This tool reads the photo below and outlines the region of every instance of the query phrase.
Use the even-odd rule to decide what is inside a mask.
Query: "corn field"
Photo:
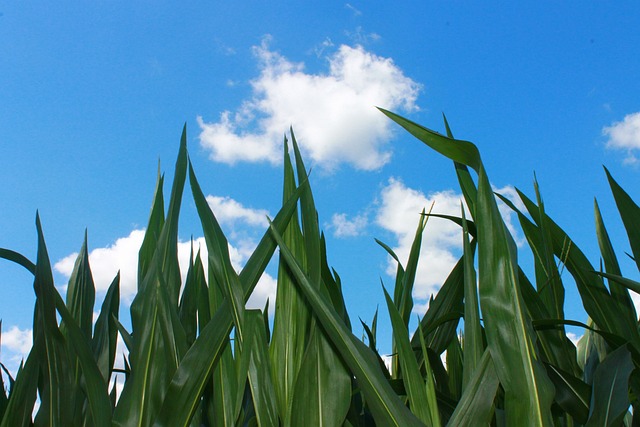
[[[186,128],[182,134],[168,206],[165,211],[164,177],[159,175],[144,240],[139,251],[137,293],[131,305],[131,331],[120,324],[119,276],[114,278],[94,323],[95,289],[89,261],[86,236],[69,281],[65,301],[55,287],[40,219],[36,215],[37,255],[35,262],[9,249],[0,249],[0,257],[23,266],[33,274],[35,297],[32,350],[13,378],[3,364],[6,384],[0,375],[0,427],[31,426],[423,426],[640,426],[640,337],[637,314],[628,291],[640,292],[640,283],[624,277],[596,202],[594,209],[600,264],[595,267],[546,211],[537,184],[533,200],[518,190],[525,211],[493,191],[476,145],[453,137],[445,118],[446,137],[383,109],[383,113],[426,145],[452,161],[465,202],[459,217],[445,217],[459,225],[463,253],[414,331],[408,331],[413,308],[412,292],[424,228],[431,214],[417,216],[415,238],[409,258],[401,261],[387,244],[377,242],[398,262],[394,288],[384,294],[393,332],[391,369],[387,368],[376,344],[377,311],[371,323],[352,323],[344,303],[341,278],[329,263],[308,176],[294,134],[284,145],[283,203],[245,266],[239,272],[232,267],[227,240],[201,189],[187,152]],[[183,284],[177,254],[179,216],[187,179],[206,242],[209,263],[206,272],[199,254],[194,252]],[[605,170],[631,249],[631,256],[640,270],[640,208]],[[245,304],[277,249],[279,258],[275,310],[271,321],[267,310],[246,309]],[[500,199],[515,211],[534,262],[533,275],[520,269],[516,245],[497,208]],[[563,275],[576,285],[588,318],[585,323],[565,318]],[[576,346],[565,334],[566,325],[582,327],[584,334]],[[128,356],[115,354],[118,335],[127,347]],[[115,377],[125,382],[121,392],[115,388]],[[115,360],[124,357],[124,369],[115,368]]]

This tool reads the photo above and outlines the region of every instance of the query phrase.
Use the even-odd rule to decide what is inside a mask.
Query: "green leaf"
[[[461,189],[467,206],[471,214],[472,218],[475,218],[475,205],[477,198],[477,188],[466,165],[455,161],[454,164],[459,184]],[[454,139],[454,137],[445,115],[443,114],[444,125],[446,129],[447,137]]]
[[[114,425],[123,426],[141,426],[149,424],[159,409],[164,395],[183,355],[187,346],[186,336],[177,312],[179,291],[181,283],[177,252],[179,212],[185,180],[188,160],[186,144],[186,125],[182,133],[167,216],[159,236],[150,262],[131,306],[131,317],[134,339],[130,354],[131,366],[131,374],[123,387],[122,395],[114,412]],[[154,231],[148,228],[147,234]]]
[[[554,317],[553,312],[560,319],[564,318],[562,307],[558,308],[558,301],[564,299],[563,292],[556,289],[563,287],[558,266],[554,264],[555,247],[550,246],[557,227],[544,212],[544,208],[539,208],[534,205],[529,206],[533,216],[539,218],[544,227],[540,227],[529,220],[511,201],[500,194],[496,194],[505,204],[517,214],[523,231],[534,256],[537,284],[537,291],[533,286],[522,270],[518,271],[519,282],[522,295],[528,311],[534,321],[538,321]],[[562,369],[577,375],[579,371],[576,361],[574,347],[567,338],[563,323],[559,323],[556,328],[538,333],[538,341],[541,359]],[[563,252],[560,256],[565,260]],[[539,191],[536,190],[540,201]]]
[[[604,223],[597,201],[594,199],[594,206],[596,225],[596,233],[602,258],[604,262],[606,272],[612,274],[620,276],[622,275],[615,252]],[[615,281],[609,281],[609,287],[611,295],[615,300],[619,308],[617,314],[623,316],[627,316],[629,324],[635,322],[637,318],[637,314],[632,301],[626,288]]]
[[[83,375],[86,386],[85,391],[88,403],[91,410],[93,425],[98,426],[107,427],[111,425],[111,416],[112,410],[107,385],[94,358],[89,339],[77,324],[70,311],[68,311],[61,297],[56,291],[55,295],[56,301],[56,307],[62,319],[66,326],[66,330],[68,337],[68,341],[73,348],[77,356],[79,365]]]
[[[461,343],[459,339],[455,339],[450,341],[446,354],[446,365],[448,377],[449,389],[451,392],[450,397],[455,400],[459,400],[461,396],[463,388],[462,389],[463,371],[463,355]]]
[[[276,297],[276,303],[270,351],[272,374],[280,418],[285,426],[289,425],[295,385],[309,339],[311,316],[305,300],[293,283],[291,272],[285,266],[281,252],[278,271]],[[296,214],[283,234],[283,239],[295,254],[298,259],[303,259],[303,267],[307,272],[306,243]],[[284,171],[283,200],[287,200],[296,188],[294,170],[289,156],[287,142],[285,138],[284,151]],[[300,204],[304,195],[306,202],[306,213],[310,210],[308,193],[310,189],[307,180],[304,185],[299,185],[300,191]],[[315,273],[318,280],[320,271],[318,269]],[[307,221],[307,228],[312,226]]]
[[[581,424],[586,423],[589,413],[589,408],[591,397],[591,387],[580,379],[567,372],[560,369],[552,365],[546,365],[547,371],[555,387],[556,391],[555,401],[577,422]]]
[[[432,422],[433,427],[442,425],[436,390],[435,377],[428,353],[428,348],[427,348],[421,323],[419,321],[417,334],[420,338],[420,340],[422,355],[427,355],[423,360],[425,376],[426,399],[424,403],[427,407],[429,414],[429,418]],[[436,360],[440,361],[439,356]]]
[[[563,261],[566,268],[574,279],[582,300],[584,308],[595,323],[601,329],[623,337],[630,341],[636,350],[640,351],[640,338],[636,326],[636,322],[631,320],[628,315],[614,316],[609,315],[618,311],[619,307],[616,301],[609,293],[602,280],[594,273],[595,269],[581,250],[553,220],[547,216],[546,220],[550,231],[555,255]],[[525,195],[518,191],[519,196],[533,219],[538,224],[541,220],[537,206]]]
[[[83,244],[76,261],[68,283],[68,287],[66,295],[66,300],[67,306],[78,325],[87,338],[91,337],[93,322],[93,309],[95,301],[95,287],[89,264],[89,256],[87,246],[87,233],[86,230]]]
[[[479,363],[483,353],[483,337],[478,304],[478,296],[476,274],[474,264],[474,251],[469,240],[469,235],[468,226],[463,208],[461,206],[461,215],[463,227],[463,254],[464,276],[464,342],[462,388],[464,390],[469,382]]]
[[[233,320],[230,311],[230,302],[225,299],[185,355],[173,377],[155,421],[156,426],[188,426],[200,403],[200,399],[211,377],[213,371],[227,343]],[[244,291],[244,299],[248,299],[276,248],[276,243],[268,229],[239,275]],[[212,215],[191,167],[190,168],[190,183],[198,212],[204,228]],[[300,190],[296,190],[274,218],[272,225],[282,232],[287,226],[295,210]]]
[[[499,385],[499,381],[489,349],[486,349],[481,359],[477,369],[473,374],[469,382],[465,388],[462,396],[455,409],[447,425],[451,427],[466,427],[489,426],[494,410],[494,401]]]
[[[52,427],[69,425],[71,421],[71,402],[69,398],[71,391],[71,378],[68,355],[64,338],[59,329],[56,316],[56,298],[57,292],[54,285],[50,263],[45,243],[39,216],[37,213],[36,218],[36,225],[38,237],[38,244],[37,259],[35,271],[34,288],[37,297],[34,324],[34,346],[41,350],[41,367],[44,377],[43,385],[40,391],[41,405],[36,418],[37,423],[46,421]]]
[[[619,212],[625,228],[629,241],[635,262],[640,272],[640,224],[637,219],[640,215],[640,207],[633,201],[629,195],[614,179],[609,172],[607,168],[604,168]]]
[[[505,390],[506,422],[510,424],[525,422],[529,425],[552,425],[550,409],[553,397],[553,387],[536,354],[535,345],[536,336],[525,308],[519,289],[517,255],[515,244],[502,219],[477,147],[470,142],[451,139],[432,131],[394,114],[383,110],[383,112],[427,145],[450,159],[474,168],[478,175],[478,189],[475,218],[477,229],[480,302],[488,343],[500,381]]]
[[[180,299],[179,310],[179,316],[187,338],[187,344],[190,346],[195,340],[197,333],[197,320],[198,298],[199,283],[196,282],[195,277],[194,255],[193,246],[193,239],[191,245],[189,265],[186,276],[184,288]],[[200,258],[200,251],[198,251],[197,257]]]
[[[413,305],[413,299],[412,295],[420,252],[422,237],[426,224],[428,218],[425,214],[425,210],[423,208],[411,247],[408,260],[402,276],[401,286],[396,286],[394,293],[394,303],[397,306],[406,328],[408,326]]]
[[[624,345],[609,354],[597,368],[595,374],[589,419],[586,425],[587,427],[604,426],[614,426],[619,425],[626,413],[630,405],[629,396],[629,378],[634,368],[630,353]]]
[[[420,323],[427,346],[435,353],[439,355],[445,351],[452,339],[457,339],[457,327],[461,316],[462,318],[464,311],[463,305],[464,291],[464,259],[460,258],[447,278],[435,297],[430,301],[428,309]],[[414,334],[411,340],[412,348],[420,348],[420,343],[418,334]],[[422,355],[418,360],[419,364],[422,364]]]
[[[373,353],[365,345],[349,332],[339,316],[332,307],[319,292],[316,285],[311,284],[295,257],[286,245],[279,231],[271,224],[271,231],[279,246],[283,259],[291,271],[295,279],[294,283],[302,292],[311,306],[315,315],[351,372],[355,375],[367,401],[368,406],[378,424],[388,426],[410,426],[422,424],[402,403],[395,394],[381,371]]]
[[[439,425],[439,417],[436,419],[432,419],[432,413],[426,404],[427,398],[426,388],[412,348],[408,336],[408,330],[400,313],[396,306],[384,287],[383,288],[385,297],[393,329],[393,334],[397,348],[398,353],[394,357],[398,358],[402,374],[402,378],[408,398],[411,411],[423,422],[427,425]]]
[[[20,370],[11,389],[8,403],[4,413],[0,427],[26,427],[32,425],[32,416],[37,395],[38,379],[40,358],[42,357],[43,351],[38,342],[34,344],[24,364]]]
[[[151,211],[144,238],[139,251],[138,260],[138,278],[137,282],[139,291],[153,258],[157,245],[158,240],[165,222],[164,201],[163,192],[164,176],[160,174],[159,169]]]
[[[110,285],[104,298],[100,312],[96,321],[92,343],[95,360],[106,383],[108,383],[110,379],[116,356],[116,351],[118,330],[117,321],[119,313],[120,283],[120,274],[118,273]]]
[[[293,396],[291,418],[291,426],[305,425],[334,426],[342,426],[350,406],[351,396],[351,379],[342,361],[323,334],[321,328],[315,327],[299,370]]]
[[[640,294],[640,282],[635,281],[618,275],[606,273],[596,272],[595,273],[625,287],[626,288]]]
[[[536,195],[539,221],[536,234],[532,233],[528,234],[530,243],[535,239],[536,245],[531,245],[535,255],[536,269],[536,277],[538,292],[546,307],[550,317],[559,319],[564,317],[564,289],[558,269],[555,262],[550,226],[538,185],[537,180],[534,180],[534,187]],[[565,331],[563,330],[559,332],[564,335]]]
[[[466,141],[452,139],[426,128],[400,116],[384,109],[378,108],[381,112],[404,128],[418,139],[426,144],[446,157],[456,162],[470,167],[477,171],[480,169],[481,165],[479,152],[477,148],[473,143]]]
[[[269,361],[267,335],[264,326],[262,315],[259,311],[251,310],[247,310],[246,315],[247,324],[251,331],[251,341],[248,347],[251,351],[251,356],[248,371],[248,378],[256,414],[257,423],[259,426],[272,427],[279,426],[278,421],[274,387],[271,376],[270,359]]]
[[[30,272],[35,275],[36,265],[23,255],[17,252],[8,249],[0,248],[0,258],[2,258],[16,263],[17,264],[22,266]]]

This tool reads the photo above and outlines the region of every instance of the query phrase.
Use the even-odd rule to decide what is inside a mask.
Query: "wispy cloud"
[[[345,3],[345,8],[349,9],[352,12],[354,16],[361,16],[362,14],[362,12],[358,9],[349,3]]]
[[[380,35],[374,32],[368,32],[364,30],[361,26],[357,26],[355,30],[351,31],[345,31],[345,35],[354,43],[360,45],[367,45],[373,42],[375,42],[381,39]]]
[[[238,162],[268,162],[275,165],[281,162],[281,149],[284,132],[292,125],[305,156],[326,170],[332,170],[343,163],[362,170],[376,170],[389,161],[392,153],[387,145],[392,133],[390,121],[382,120],[376,106],[405,111],[415,110],[420,86],[405,75],[392,59],[374,55],[360,46],[353,47],[342,45],[328,59],[329,70],[325,73],[309,73],[304,71],[304,64],[292,62],[269,47],[269,37],[260,46],[254,47],[254,53],[259,63],[260,75],[250,83],[254,94],[234,112],[224,111],[217,122],[207,122],[199,116],[198,121],[201,128],[200,141],[213,160],[230,164]]]
[[[638,160],[635,154],[640,148],[640,112],[630,114],[626,115],[622,121],[615,122],[610,126],[603,127],[603,135],[608,137],[606,144],[607,148],[618,150],[625,151],[627,155],[624,161],[627,164],[636,164]]]

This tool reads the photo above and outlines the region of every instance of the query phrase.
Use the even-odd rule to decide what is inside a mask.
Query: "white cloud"
[[[317,58],[324,56],[325,51],[330,48],[334,46],[334,44],[331,40],[331,39],[327,37],[324,41],[314,47],[313,52]]]
[[[378,225],[394,234],[397,240],[396,245],[390,245],[404,265],[408,259],[422,209],[428,211],[433,204],[432,214],[443,214],[459,217],[461,213],[462,194],[449,190],[430,193],[426,195],[422,192],[405,186],[401,181],[391,178],[381,192],[376,221]],[[415,300],[414,311],[421,314],[426,311],[430,297],[435,294],[446,279],[458,260],[462,252],[462,229],[452,221],[434,217],[430,217],[425,228],[413,293]],[[523,241],[515,226],[512,211],[500,201],[498,206],[508,228],[514,236],[517,243]],[[516,195],[515,190],[510,185],[495,190],[511,199]],[[387,271],[388,275],[395,276],[397,263],[389,257]],[[465,206],[465,216],[470,219],[470,214]]]
[[[253,292],[247,302],[245,307],[252,309],[263,309],[268,298],[269,300],[269,314],[273,315],[275,308],[277,285],[277,280],[266,272],[260,279]]]
[[[361,16],[362,14],[362,12],[358,9],[349,3],[346,3],[344,7],[350,10],[351,10],[354,16]]]
[[[213,160],[233,164],[240,161],[258,162],[264,161],[276,164],[281,163],[283,134],[291,125],[306,156],[328,171],[344,163],[363,170],[375,170],[388,162],[392,154],[385,145],[391,136],[391,125],[374,106],[407,111],[417,109],[415,102],[421,87],[405,75],[391,59],[380,57],[366,51],[360,46],[353,47],[342,45],[329,58],[329,71],[324,74],[305,73],[303,64],[291,62],[280,54],[269,49],[267,38],[254,52],[260,63],[260,76],[251,82],[253,94],[235,113],[228,111],[222,113],[218,122],[208,123],[199,117],[198,122],[201,128],[200,141]]]
[[[606,144],[607,148],[626,151],[627,155],[624,163],[631,164],[637,163],[638,160],[633,152],[640,149],[640,112],[636,112],[625,116],[622,122],[615,122],[611,125],[603,128],[603,135],[608,137]]]
[[[10,329],[2,331],[0,339],[2,351],[0,351],[1,361],[9,371],[14,379],[22,360],[26,360],[33,343],[33,333],[32,329],[22,329],[13,325]],[[0,375],[5,375],[1,371]]]
[[[365,32],[361,26],[359,26],[353,31],[345,31],[345,35],[351,39],[354,43],[360,45],[365,45],[377,41],[381,39],[380,35],[374,32],[369,33]]]
[[[116,274],[120,270],[120,293],[124,302],[130,303],[137,290],[138,253],[144,238],[145,230],[133,230],[128,236],[117,239],[115,243],[107,247],[92,249],[89,254],[89,259],[96,289],[100,292],[106,292]],[[207,196],[207,200],[221,224],[230,224],[233,230],[238,225],[258,226],[262,228],[267,226],[266,215],[269,213],[265,210],[247,208],[238,202],[228,197]],[[178,258],[183,284],[186,277],[192,248],[195,256],[199,250],[205,273],[208,267],[208,253],[204,237],[198,237],[191,241],[178,241]],[[246,237],[229,244],[229,253],[233,267],[239,272],[255,249],[256,243],[250,238]],[[252,307],[263,307],[267,297],[275,296],[275,280],[266,274],[258,284],[251,298]],[[67,277],[71,275],[78,253],[72,253],[59,261],[53,266],[57,271]]]
[[[420,214],[423,209],[427,210],[434,204],[432,213],[438,213],[459,216],[461,211],[462,195],[449,191],[438,192],[427,195],[419,191],[407,187],[400,181],[392,178],[381,191],[379,208],[376,219],[377,224],[395,235],[397,240],[396,245],[390,245],[403,263],[408,259]],[[437,291],[456,263],[460,252],[462,236],[460,227],[449,220],[431,217],[428,221],[424,234],[413,294],[417,301],[415,311],[424,312],[429,297]],[[387,274],[394,276],[397,268],[396,262],[389,258]]]
[[[16,326],[12,326],[9,330],[3,331],[0,338],[2,347],[5,347],[7,350],[25,357],[29,353],[32,346],[33,338],[33,331],[30,329],[21,329]]]
[[[259,226],[266,229],[268,226],[267,216],[269,215],[269,211],[262,209],[252,209],[244,207],[242,204],[229,197],[210,196],[205,198],[220,224],[226,224],[233,225],[237,222],[242,222],[252,226]]]
[[[344,213],[334,214],[331,219],[331,224],[328,225],[328,228],[333,230],[334,237],[354,237],[360,235],[368,224],[368,221],[366,215],[362,214],[356,216],[351,219]]]
[[[106,292],[118,271],[120,271],[120,293],[123,299],[131,297],[137,291],[137,270],[138,252],[144,238],[145,230],[133,230],[128,236],[117,239],[114,244],[103,248],[97,248],[89,252],[89,260],[97,292]],[[68,277],[71,275],[78,253],[73,253],[57,262],[54,266],[55,270]]]

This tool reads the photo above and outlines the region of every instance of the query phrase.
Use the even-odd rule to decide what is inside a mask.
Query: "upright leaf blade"
[[[387,291],[383,288],[384,293],[393,329],[393,333],[397,347],[398,352],[396,356],[399,360],[399,364],[402,372],[402,380],[405,386],[411,410],[419,419],[427,425],[439,425],[439,417],[432,420],[432,413],[429,409],[426,403],[428,399],[425,386],[412,348],[409,340],[407,328],[401,315]]]
[[[373,415],[378,424],[388,426],[417,426],[422,424],[402,403],[395,394],[383,375],[371,350],[349,332],[336,312],[318,291],[316,286],[311,284],[295,257],[285,243],[280,234],[272,224],[271,229],[274,237],[278,243],[283,259],[291,270],[295,278],[294,284],[302,291],[311,306],[316,317],[351,371],[356,377]]]
[[[612,426],[619,425],[622,419],[625,415],[630,405],[629,398],[629,377],[634,369],[630,353],[623,345],[609,354],[599,366],[596,370],[594,380],[590,415],[586,427],[607,426]]]
[[[553,397],[553,386],[537,357],[535,346],[535,334],[522,300],[518,283],[518,268],[515,244],[504,223],[498,209],[488,177],[476,146],[467,141],[453,140],[423,127],[392,113],[382,110],[385,114],[430,147],[452,160],[472,167],[478,174],[478,190],[475,221],[478,232],[478,256],[480,288],[480,302],[489,347],[501,382],[505,390],[505,404],[507,423],[522,423],[524,419],[528,425],[553,425],[550,409]]]

